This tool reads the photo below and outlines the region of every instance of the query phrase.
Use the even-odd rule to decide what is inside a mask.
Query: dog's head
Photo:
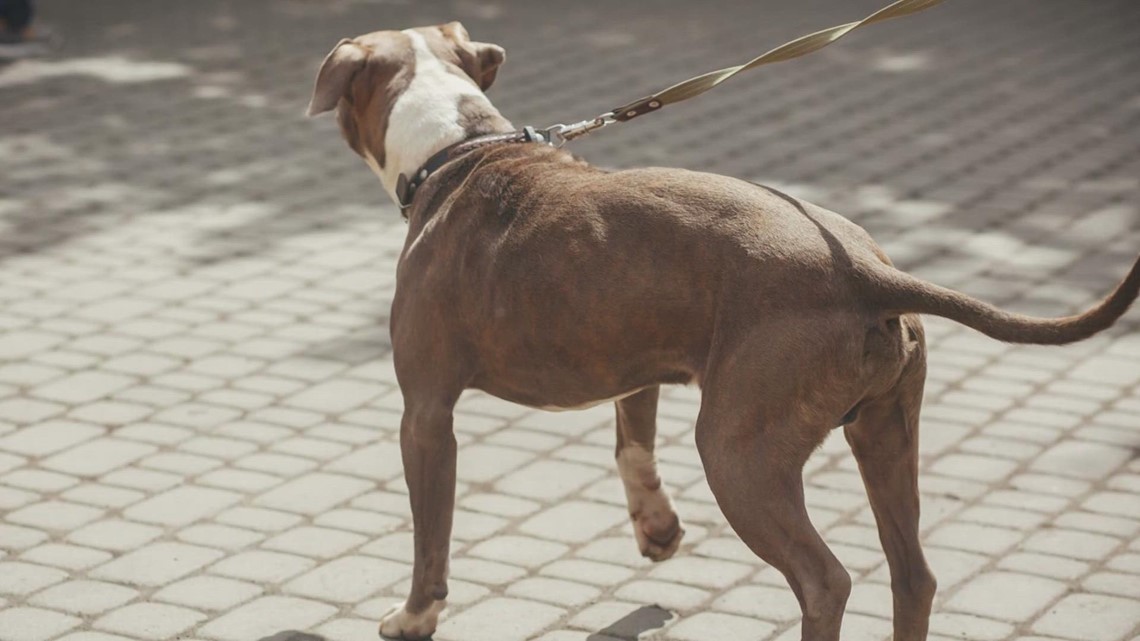
[[[399,100],[415,83],[417,98],[416,112],[430,119],[430,106],[423,104],[425,100],[455,101],[465,95],[479,94],[490,87],[505,56],[503,48],[498,45],[472,41],[462,23],[452,22],[447,24],[399,31],[379,31],[340,41],[326,57],[319,71],[308,112],[310,117],[336,109],[338,123],[347,142],[358,154],[384,167],[387,153],[385,142],[393,109]],[[455,85],[458,78],[467,86]],[[417,72],[423,77],[416,84]]]

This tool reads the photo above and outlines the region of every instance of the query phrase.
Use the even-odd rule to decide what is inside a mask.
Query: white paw
[[[429,638],[435,631],[440,613],[444,608],[447,602],[440,600],[418,613],[412,613],[407,611],[404,604],[396,606],[381,619],[379,630],[380,636],[390,639],[400,639],[406,641],[416,641]]]
[[[637,503],[638,510],[630,516],[641,555],[655,562],[663,561],[673,556],[679,547],[684,534],[684,530],[668,496],[659,489],[654,492],[643,495]]]

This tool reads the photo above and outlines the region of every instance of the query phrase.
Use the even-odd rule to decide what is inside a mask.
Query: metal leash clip
[[[550,144],[556,147],[561,147],[567,142],[590,133],[615,122],[614,113],[612,111],[600,115],[595,118],[568,125],[562,124],[556,124],[541,131],[546,137]]]

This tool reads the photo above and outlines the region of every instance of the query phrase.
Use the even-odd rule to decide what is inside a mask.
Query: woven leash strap
[[[848,23],[803,36],[773,49],[743,64],[706,73],[676,84],[664,90],[613,110],[612,120],[622,122],[659,109],[667,105],[683,101],[702,94],[731,78],[739,74],[763,65],[793,59],[816,51],[838,40],[847,34],[859,28],[921,11],[939,4],[945,0],[899,0],[858,21]]]

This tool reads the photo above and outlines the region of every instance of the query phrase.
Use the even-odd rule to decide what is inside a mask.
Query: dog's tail
[[[870,298],[883,313],[884,318],[907,313],[929,314],[950,319],[970,327],[998,340],[1011,343],[1058,345],[1071,343],[1088,338],[1110,327],[1128,310],[1140,292],[1140,256],[1128,274],[1110,294],[1093,307],[1078,315],[1050,319],[1033,317],[1002,310],[962,293],[921,280],[891,267],[875,268],[871,277]]]

